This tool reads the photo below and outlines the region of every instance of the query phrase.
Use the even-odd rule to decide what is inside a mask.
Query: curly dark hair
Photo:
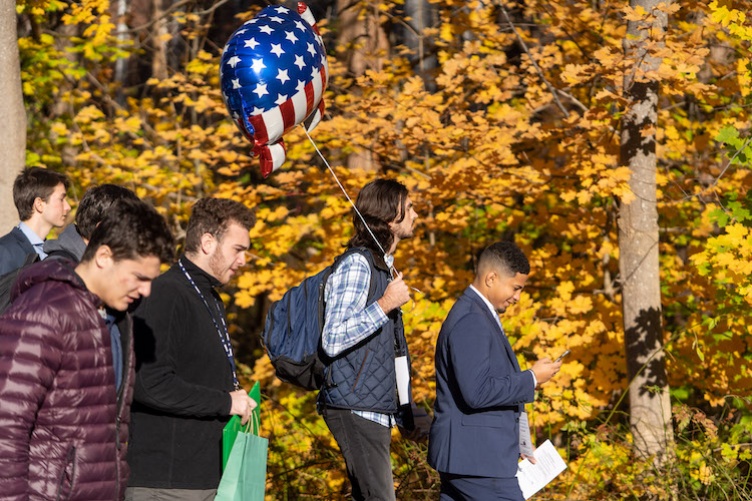
[[[213,235],[215,239],[221,240],[230,223],[234,222],[249,230],[255,223],[255,216],[251,210],[243,204],[233,200],[207,197],[200,200],[193,206],[186,233],[185,252],[192,253],[198,251],[202,235],[206,233]]]
[[[123,199],[115,202],[93,232],[82,258],[82,263],[93,259],[99,247],[106,245],[111,249],[114,260],[136,259],[140,257],[155,256],[159,258],[161,262],[171,262],[174,258],[175,250],[173,237],[164,218],[151,206],[140,200]]]
[[[359,247],[364,247],[372,250],[378,254],[382,253],[374,240],[374,235],[385,253],[390,249],[394,239],[389,223],[402,221],[406,214],[405,205],[408,195],[408,189],[400,182],[390,179],[377,179],[370,182],[363,187],[358,196],[355,205],[365,221],[365,225],[354,209],[352,215],[355,234],[348,243],[348,248]],[[368,232],[369,227],[373,235]]]
[[[75,220],[76,227],[80,236],[88,241],[91,237],[94,230],[103,219],[107,211],[116,201],[124,199],[138,200],[137,195],[131,190],[127,188],[112,184],[103,184],[88,189],[81,200],[76,211]]]

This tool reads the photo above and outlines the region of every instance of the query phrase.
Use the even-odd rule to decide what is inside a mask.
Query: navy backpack
[[[272,304],[266,318],[262,341],[279,379],[307,390],[319,390],[324,382],[324,371],[329,359],[321,347],[321,335],[323,331],[325,306],[324,296],[326,282],[341,260],[346,256],[357,251],[368,260],[372,277],[369,289],[367,304],[371,302],[375,293],[373,276],[375,269],[371,252],[364,248],[352,248],[335,259],[334,263],[315,275],[306,278],[298,285],[288,290],[281,299]]]

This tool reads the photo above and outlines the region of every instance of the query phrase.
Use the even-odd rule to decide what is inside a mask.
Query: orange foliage
[[[433,349],[440,326],[453,301],[471,281],[475,255],[491,241],[513,238],[530,257],[533,272],[520,302],[502,318],[523,368],[538,358],[572,350],[556,380],[543,386],[529,410],[536,437],[564,440],[617,406],[626,388],[618,261],[617,204],[638,202],[628,188],[629,170],[617,164],[624,75],[636,67],[621,50],[627,19],[655,14],[625,9],[623,2],[527,1],[509,24],[493,2],[431,1],[441,22],[425,33],[435,48],[438,63],[428,88],[404,56],[395,56],[383,70],[354,77],[334,55],[347,51],[330,49],[331,82],[326,97],[328,115],[312,136],[351,196],[376,175],[387,173],[408,185],[420,217],[416,237],[400,244],[395,261],[409,285],[421,291],[403,309],[415,370],[414,395],[429,410],[433,400]],[[66,170],[82,188],[101,182],[123,183],[155,203],[181,237],[191,203],[204,195],[236,198],[257,210],[250,263],[231,288],[230,310],[237,314],[236,338],[248,350],[240,352],[254,368],[245,375],[261,381],[266,396],[264,430],[271,438],[270,460],[275,488],[336,498],[345,484],[335,445],[314,410],[314,397],[279,383],[254,337],[262,327],[264,309],[290,286],[331,263],[351,234],[349,205],[300,129],[287,134],[287,164],[268,179],[260,179],[248,144],[229,121],[220,97],[216,51],[193,50],[167,80],[149,80],[137,95],[111,81],[109,62],[131,49],[114,36],[105,1],[89,2],[89,17],[76,7],[63,18],[93,39],[21,38],[21,52],[35,64],[24,65],[24,86],[32,117],[28,161]],[[665,49],[652,51],[664,61],[657,74],[637,76],[661,79],[658,139],[661,279],[671,387],[681,388],[714,406],[729,402],[728,395],[748,395],[752,387],[749,316],[734,305],[749,306],[749,222],[728,206],[731,201],[747,199],[752,179],[741,158],[730,164],[715,138],[728,124],[748,134],[749,114],[739,103],[750,94],[750,58],[741,11],[681,0],[672,4]],[[621,458],[622,448],[578,442],[570,450],[586,469],[593,466],[586,450]],[[206,37],[207,26],[200,10],[175,17],[189,39]],[[343,168],[352,153],[368,153],[384,172]],[[18,10],[41,21],[40,10],[67,9],[56,2],[20,2]],[[398,477],[430,493],[435,479],[425,469]],[[562,479],[563,484],[591,480],[570,471]],[[68,59],[56,44],[70,43],[78,59]],[[377,11],[386,13],[402,2],[376,2]],[[718,212],[729,215],[729,224],[718,224]],[[322,20],[324,36],[333,41]]]

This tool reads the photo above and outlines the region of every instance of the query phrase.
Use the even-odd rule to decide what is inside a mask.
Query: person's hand
[[[241,424],[246,424],[250,418],[252,410],[257,406],[256,402],[248,396],[248,394],[243,390],[241,389],[230,392],[231,400],[231,406],[230,415],[237,415],[241,417]]]
[[[552,361],[548,358],[544,358],[535,362],[531,369],[535,376],[538,385],[544,384],[552,378],[559,370],[563,362],[560,360],[557,362]]]
[[[409,287],[405,284],[401,272],[397,274],[396,278],[390,281],[382,297],[377,302],[386,315],[387,314],[394,309],[398,308],[410,300]]]
[[[519,454],[522,459],[527,459],[530,463],[535,464],[536,464],[537,460],[532,456],[523,454]]]
[[[411,406],[413,417],[413,424],[414,426],[412,430],[408,430],[402,427],[399,427],[400,433],[403,437],[416,442],[425,442],[428,438],[433,419],[423,408],[412,403]]]

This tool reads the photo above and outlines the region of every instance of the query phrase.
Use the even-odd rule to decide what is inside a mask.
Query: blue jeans
[[[352,488],[352,499],[356,501],[392,501],[396,500],[391,465],[390,451],[391,433],[389,428],[363,418],[345,409],[324,408],[322,414],[327,425],[338,444],[344,458],[348,475]]]

